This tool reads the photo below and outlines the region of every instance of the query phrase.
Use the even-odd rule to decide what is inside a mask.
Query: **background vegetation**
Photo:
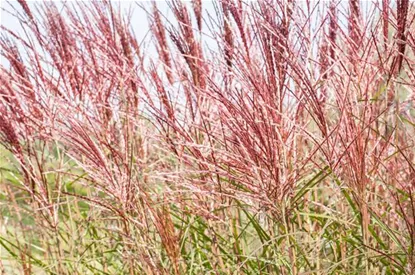
[[[19,33],[2,24],[0,46],[2,53],[0,103],[0,271],[9,274],[415,274],[415,139],[414,5],[407,0],[366,2],[266,1],[245,2],[236,0],[179,2],[169,1],[170,18],[150,2],[142,6],[148,17],[149,36],[143,41],[136,39],[132,23],[130,14],[109,1],[69,2],[60,7],[54,2],[29,4],[21,0],[7,10],[18,19],[24,31]]]

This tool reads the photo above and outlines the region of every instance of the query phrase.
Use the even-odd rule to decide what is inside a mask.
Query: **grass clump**
[[[272,1],[166,2],[167,13],[156,2],[133,6],[147,14],[149,33],[143,41],[135,36],[131,14],[112,1],[34,4],[21,0],[6,9],[21,23],[24,31],[19,33],[2,23],[0,46],[5,63],[1,65],[0,122],[0,224],[1,272],[9,274],[377,274],[415,274],[414,124],[414,41],[413,37],[415,6],[407,0],[367,4],[356,1],[347,2]]]

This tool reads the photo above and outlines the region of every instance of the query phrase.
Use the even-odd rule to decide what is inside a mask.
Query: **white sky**
[[[151,3],[150,1],[137,1],[119,0],[117,1],[111,1],[116,5],[120,5],[121,10],[127,11],[129,7],[132,7],[134,12],[131,20],[131,24],[134,32],[140,42],[146,36],[149,30],[146,12],[138,5],[145,5],[149,7]],[[11,4],[18,12],[22,12],[22,9],[16,0],[0,0],[0,6],[1,10],[0,17],[0,21],[1,25],[6,27],[17,33],[22,33],[22,27],[16,17],[6,11],[13,11]],[[172,19],[171,13],[165,0],[160,1],[156,1],[159,8],[165,17]],[[203,1],[203,9],[214,15],[213,1]],[[367,1],[363,0],[361,6],[364,15],[373,5],[373,1]],[[66,0],[64,1],[59,0],[54,1],[59,8],[66,4],[71,4],[75,0]],[[215,48],[216,44],[205,37],[203,42],[210,48]],[[32,10],[35,4],[43,1],[37,0],[39,1],[27,1]],[[343,6],[342,10],[345,12],[348,1],[342,0],[340,6]],[[147,48],[146,54],[153,55],[157,53],[151,48]],[[347,24],[343,15],[339,17],[339,23],[344,22],[344,28]],[[0,65],[6,66],[6,62],[2,56]],[[327,4],[328,0],[319,1],[322,5]],[[376,2],[381,6],[381,0]],[[309,1],[314,4],[318,1]],[[5,31],[1,31],[2,36]],[[184,1],[189,3],[191,1]]]

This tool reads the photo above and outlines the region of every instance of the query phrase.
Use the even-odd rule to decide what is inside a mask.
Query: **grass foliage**
[[[407,0],[366,2],[354,1],[243,1],[235,0],[182,2],[177,0],[167,2],[169,13],[154,2],[131,6],[146,11],[149,34],[143,41],[134,35],[134,28],[129,11],[120,8],[116,2],[104,1],[28,3],[21,0],[5,8],[22,24],[23,31],[18,33],[2,22],[0,45],[3,62],[0,68],[0,273],[9,274],[373,274],[415,274],[415,68],[415,5]]]

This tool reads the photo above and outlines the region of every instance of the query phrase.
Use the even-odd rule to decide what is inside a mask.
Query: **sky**
[[[148,1],[112,1],[119,5],[121,9],[127,11],[129,7],[133,7],[134,11],[134,15],[131,22],[132,26],[134,26],[134,31],[139,40],[144,39],[148,31],[148,23],[145,11],[139,8],[138,4],[143,4],[145,5],[149,3]],[[10,1],[0,0],[1,13],[0,20],[1,25],[15,32],[22,33],[23,27],[19,22],[19,21],[12,13],[14,8],[19,12],[24,12],[18,2],[14,0]],[[59,9],[66,4],[70,4],[75,1],[68,0],[66,1],[55,1]],[[167,4],[163,1],[159,1],[158,5],[162,11],[166,11],[166,15],[168,13]],[[34,5],[39,2],[44,2],[42,1],[28,1],[29,7],[33,9]],[[1,64],[4,65],[4,61],[2,57]]]
[[[141,41],[149,38],[149,25],[146,12],[140,7],[142,5],[146,7],[150,7],[151,3],[150,1],[142,1],[138,0],[132,1],[127,0],[123,1],[117,0],[119,1],[112,1],[114,5],[119,6],[126,14],[131,7],[133,10],[133,15],[131,18],[131,26],[138,40]],[[16,0],[0,0],[0,21],[1,25],[17,33],[24,33],[23,30],[24,26],[20,24],[18,19],[15,17],[14,12],[23,13],[23,10]],[[168,19],[172,19],[174,18],[168,6],[167,2],[164,0],[162,1],[156,1],[159,9],[164,16]],[[212,14],[214,14],[214,8],[213,1],[203,1],[203,9]],[[64,1],[59,0],[54,1],[60,9],[65,5],[70,5],[75,0],[66,0]],[[215,41],[210,41],[206,37],[204,40],[210,48],[216,47]],[[45,1],[27,1],[32,11],[36,4]],[[154,48],[148,48],[146,54],[149,55],[156,55],[157,53]],[[1,56],[1,60],[0,65],[7,66],[6,60]],[[3,36],[4,32],[5,31],[1,30],[1,36]],[[190,1],[183,1],[190,5]]]
[[[145,38],[148,38],[149,27],[146,12],[138,5],[143,5],[148,7],[152,3],[149,1],[137,1],[120,0],[116,1],[112,1],[115,5],[119,5],[122,10],[127,11],[131,6],[133,9],[133,15],[131,19],[131,23],[133,30],[139,41],[141,41]],[[0,24],[13,31],[13,32],[22,33],[22,26],[16,17],[9,12],[15,8],[17,12],[22,13],[22,9],[16,0],[0,0],[0,6],[1,10],[0,17]],[[164,16],[170,19],[172,15],[165,0],[160,1],[156,1],[159,8]],[[210,13],[215,15],[213,1],[203,1],[203,9]],[[361,6],[364,15],[373,5],[373,1],[367,1],[363,0]],[[75,0],[66,0],[64,1],[59,0],[54,1],[58,7],[62,7],[65,5],[69,5]],[[209,41],[206,37],[204,39],[205,45],[212,49],[217,46],[213,40]],[[157,54],[154,48],[148,48],[146,54],[149,55],[155,55]],[[344,16],[339,16],[339,23],[343,22],[344,27],[348,27]],[[28,1],[29,6],[33,9],[34,5],[38,2],[45,2],[40,0],[38,1]],[[0,65],[7,66],[5,59],[1,56]],[[340,7],[341,5],[346,11],[347,1],[341,1]],[[327,4],[328,1],[311,1],[311,3],[321,2],[322,6]],[[190,5],[190,1],[185,1],[186,3]],[[2,36],[4,32],[2,29],[1,34]],[[376,2],[381,4],[381,0]]]

